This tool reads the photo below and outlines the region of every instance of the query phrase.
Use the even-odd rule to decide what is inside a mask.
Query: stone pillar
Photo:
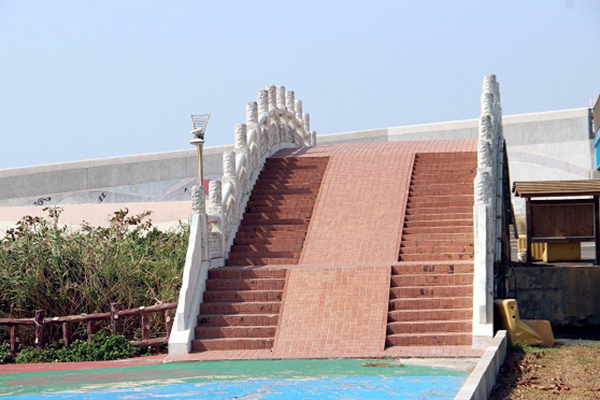
[[[235,174],[235,153],[232,151],[225,151],[223,154],[223,182],[224,184],[228,183],[232,183],[237,190],[237,178]]]
[[[242,152],[247,149],[247,128],[245,124],[235,124],[235,137],[234,152],[238,153]]]
[[[214,213],[220,209],[222,210],[222,185],[220,180],[211,180],[209,183],[209,212]]]
[[[266,90],[259,90],[258,93],[257,97],[258,113],[260,115],[267,114],[269,109],[268,95],[268,91]]]
[[[302,120],[303,111],[302,108],[302,101],[300,100],[295,100],[295,108],[294,108],[296,119],[301,122]]]
[[[233,193],[235,198],[237,199],[241,198],[241,195],[235,172],[235,153],[232,151],[225,151],[223,154],[223,176],[222,181],[224,185],[230,183],[233,187]],[[234,207],[234,209],[229,211],[233,212],[232,217],[235,221],[238,218],[237,207]]]
[[[200,236],[200,243],[201,255],[200,260],[207,260],[207,238],[208,234],[206,213],[205,196],[205,192],[204,187],[198,186],[192,186],[192,221],[196,220],[198,224],[198,233]]]
[[[269,85],[268,87],[267,85],[268,97],[268,105],[269,111],[274,110],[277,108],[277,101],[276,86],[274,85]]]
[[[304,139],[302,145],[310,145],[310,117],[308,113],[303,113],[302,116],[302,122],[304,133]]]
[[[286,110],[285,97],[285,93],[286,91],[284,86],[277,86],[276,89],[276,105],[279,110],[280,110],[280,114],[284,111]]]
[[[261,143],[263,147],[261,150],[261,156],[264,156],[270,150],[273,143],[270,138],[268,132],[268,126],[266,127],[263,125],[258,127]],[[264,115],[268,114],[268,90],[259,90],[257,98],[258,110],[258,114],[259,118]]]
[[[285,102],[287,111],[290,112],[294,113],[295,107],[295,95],[294,91],[286,91],[285,98]]]
[[[236,155],[236,160],[238,160],[241,155],[243,173],[238,177],[242,180],[239,183],[241,187],[243,194],[247,194],[249,190],[249,176],[251,173],[249,166],[248,152],[247,139],[247,130],[245,124],[235,124],[235,140],[234,151]]]
[[[262,135],[258,126],[258,106],[256,102],[248,102],[246,108],[246,119],[247,131],[250,132],[254,130],[254,145],[257,147],[253,149],[251,154],[254,168],[260,168],[260,162],[263,151]]]
[[[220,180],[211,180],[209,184],[209,213],[217,217],[218,223],[211,224],[211,228],[208,234],[208,254],[211,259],[223,257],[224,241],[225,234],[224,229],[224,219],[222,203],[222,185]]]
[[[248,129],[254,129],[258,123],[258,103],[256,102],[248,102],[246,106],[246,122]]]
[[[302,130],[302,100],[295,100],[294,107],[293,111],[295,116],[295,120],[294,122],[296,126],[295,127],[296,143],[301,147],[305,145],[304,138]]]
[[[191,196],[192,200],[192,214],[200,215],[205,213],[205,192],[203,187],[197,185],[192,187],[192,192]]]

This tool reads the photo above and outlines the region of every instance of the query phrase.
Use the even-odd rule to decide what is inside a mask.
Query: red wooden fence
[[[119,303],[111,303],[111,312],[92,314],[86,314],[57,317],[46,317],[44,311],[39,310],[35,312],[34,318],[0,318],[0,325],[10,326],[10,347],[13,354],[17,352],[18,325],[26,325],[35,326],[35,344],[38,349],[42,349],[46,342],[46,326],[61,324],[63,337],[66,347],[72,343],[72,324],[86,322],[87,326],[88,342],[92,342],[92,335],[96,332],[96,321],[109,320],[111,324],[111,330],[113,334],[122,334],[121,321],[125,318],[135,316],[141,316],[141,327],[142,339],[133,343],[138,346],[149,346],[167,344],[170,334],[172,324],[171,311],[177,307],[177,302],[162,304],[126,310],[120,310]],[[150,339],[148,327],[148,315],[154,313],[164,312],[166,336]]]

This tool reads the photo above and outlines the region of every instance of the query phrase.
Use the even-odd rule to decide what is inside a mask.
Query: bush
[[[70,230],[59,224],[61,208],[47,208],[49,218],[25,216],[17,224],[16,229],[8,230],[6,235],[0,242],[0,317],[31,318],[36,310],[44,310],[47,316],[62,316],[109,311],[111,302],[117,302],[125,309],[176,301],[181,283],[189,233],[189,226],[183,223],[176,229],[165,232],[156,229],[148,218],[150,211],[131,217],[126,209],[115,212],[108,227],[93,227],[84,223],[77,229]],[[83,327],[79,327],[79,334],[82,338]]]
[[[12,363],[14,362],[14,358],[12,356],[10,352],[10,347],[8,343],[0,343],[0,364]]]
[[[76,340],[68,347],[50,346],[40,351],[34,348],[24,348],[15,359],[16,363],[69,362],[88,361],[100,361],[134,357],[147,354],[150,349],[136,347],[133,342],[121,335],[108,335],[101,333],[93,335],[93,342],[89,343],[86,341]]]

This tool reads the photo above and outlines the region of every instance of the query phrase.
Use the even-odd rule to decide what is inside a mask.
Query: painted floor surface
[[[176,398],[222,399],[447,399],[455,397],[468,376],[468,372],[418,366],[400,366],[392,360],[372,360],[337,359],[333,360],[266,360],[205,362],[132,366],[119,368],[0,374],[0,398],[37,399],[109,399]]]

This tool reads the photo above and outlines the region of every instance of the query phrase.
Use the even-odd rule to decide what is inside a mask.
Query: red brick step
[[[470,345],[472,342],[471,332],[467,333],[421,333],[417,335],[413,334],[399,334],[387,335],[386,340],[386,346],[451,346]]]
[[[466,320],[443,320],[439,321],[433,320],[426,321],[392,322],[387,324],[387,335],[404,334],[417,334],[442,332],[447,333],[470,333],[472,329],[472,319]]]
[[[218,339],[196,339],[192,341],[192,351],[207,351],[211,350],[215,351],[226,350],[248,350],[269,349],[273,348],[274,338],[220,338]]]
[[[209,315],[202,315],[198,317],[198,325],[201,326],[276,326],[278,321],[278,314],[213,314]]]
[[[392,267],[386,346],[432,346],[467,345],[471,344],[472,326],[473,265],[471,261],[473,256],[473,181],[475,176],[477,160],[475,152],[465,153],[438,153],[416,154],[414,162],[404,219],[399,254],[399,264]]]
[[[397,322],[424,321],[469,320],[473,318],[473,312],[471,308],[465,308],[463,309],[440,309],[418,310],[397,310],[388,312],[388,323]]]

